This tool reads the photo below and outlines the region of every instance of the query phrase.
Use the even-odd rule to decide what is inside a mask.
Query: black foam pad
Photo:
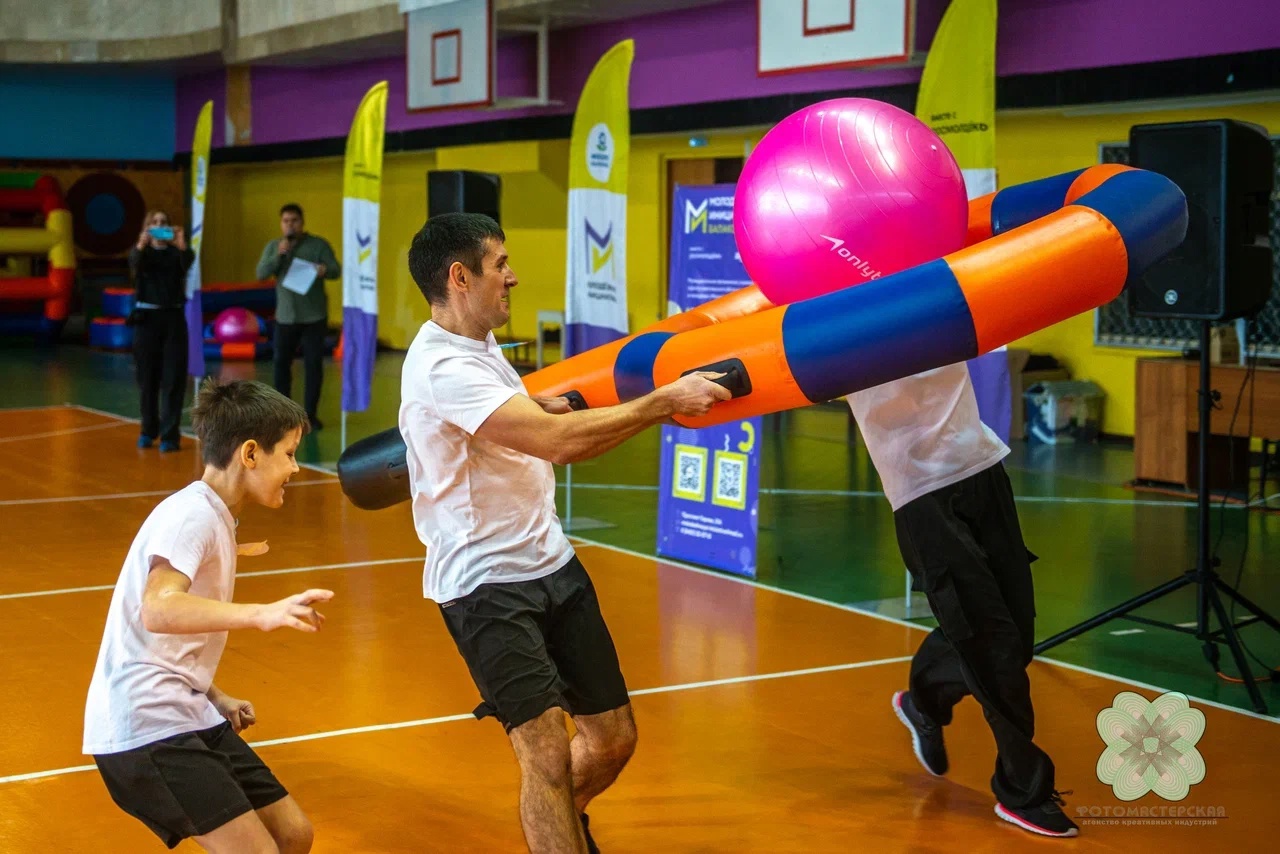
[[[343,492],[354,505],[365,510],[383,509],[408,500],[411,496],[406,459],[406,446],[398,428],[393,428],[352,443],[340,456],[337,466],[339,480]]]
[[[682,377],[695,372],[721,373],[725,375],[711,381],[717,384],[721,385],[730,391],[733,398],[737,398],[749,395],[752,391],[751,379],[744,364],[738,357],[690,369],[681,373]]]

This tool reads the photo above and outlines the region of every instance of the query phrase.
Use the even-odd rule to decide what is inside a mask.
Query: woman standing
[[[141,432],[137,447],[148,448],[159,438],[161,452],[177,451],[180,446],[180,428],[188,362],[188,333],[184,314],[187,272],[194,260],[194,252],[188,248],[182,227],[170,228],[168,215],[161,210],[147,213],[137,244],[130,252],[129,263],[135,286],[134,345],[138,383],[140,388]]]

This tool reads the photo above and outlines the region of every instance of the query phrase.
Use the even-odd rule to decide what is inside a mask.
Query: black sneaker
[[[1043,836],[1063,838],[1078,836],[1078,826],[1063,812],[1062,807],[1065,803],[1059,792],[1054,791],[1048,799],[1039,805],[1020,809],[1010,808],[998,803],[995,808],[996,814],[1001,818],[1026,830]]]
[[[927,771],[934,776],[945,775],[949,766],[943,738],[942,728],[923,716],[915,707],[909,692],[899,691],[893,697],[893,708],[900,721],[911,731],[914,751],[916,756]]]
[[[586,842],[588,854],[600,854],[600,850],[596,845],[593,840],[589,830],[589,818],[585,813],[580,815]]]

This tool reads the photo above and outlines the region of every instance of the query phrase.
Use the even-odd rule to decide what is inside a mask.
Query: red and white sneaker
[[[1059,793],[1054,791],[1046,801],[1035,806],[1023,808],[1011,808],[998,803],[995,808],[996,814],[1001,818],[1025,830],[1039,835],[1060,838],[1078,836],[1079,828],[1061,809],[1066,804]]]

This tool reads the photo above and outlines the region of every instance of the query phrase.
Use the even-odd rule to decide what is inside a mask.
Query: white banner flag
[[[587,327],[577,331],[582,340],[576,342],[574,352],[581,352],[627,334],[628,330],[626,287],[626,196],[605,190],[574,189],[569,192],[569,262],[567,271],[571,300],[567,303],[566,325]]]

